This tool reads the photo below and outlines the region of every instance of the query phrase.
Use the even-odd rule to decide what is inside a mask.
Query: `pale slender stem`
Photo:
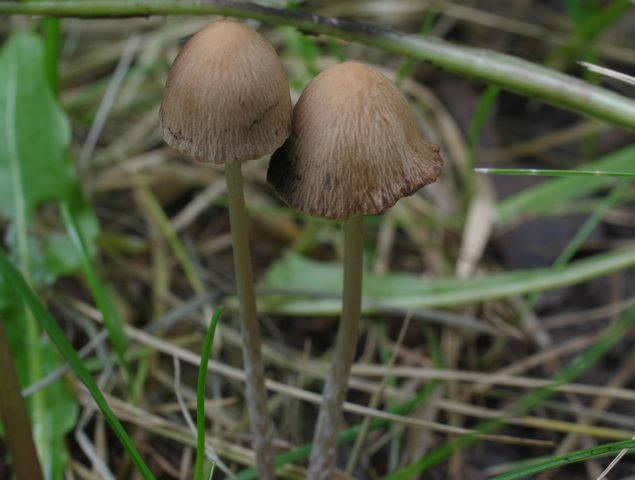
[[[343,222],[344,240],[344,278],[342,311],[330,373],[324,388],[322,404],[319,412],[310,460],[308,474],[309,480],[326,480],[333,477],[338,434],[342,417],[342,407],[345,400],[351,368],[355,355],[358,338],[361,304],[363,248],[363,216],[357,216]]]
[[[241,163],[226,164],[225,170],[230,222],[233,245],[234,266],[240,307],[243,358],[246,381],[246,400],[251,422],[251,427],[254,437],[254,448],[256,455],[258,478],[264,480],[275,479],[272,448],[273,431],[270,424],[267,403],[264,369],[261,353],[261,340],[259,326],[257,319],[256,303],[252,267],[250,253],[247,215],[244,203],[241,168]]]

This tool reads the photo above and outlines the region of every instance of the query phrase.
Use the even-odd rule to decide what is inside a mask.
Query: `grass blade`
[[[520,479],[562,466],[587,460],[596,457],[605,455],[623,450],[631,450],[635,449],[635,440],[627,440],[623,441],[605,444],[600,446],[569,453],[564,455],[548,459],[527,467],[492,478],[491,480],[513,480]]]
[[[126,451],[145,480],[154,480],[154,476],[145,463],[122,425],[111,409],[102,393],[61,329],[48,311],[40,301],[19,272],[11,262],[4,252],[0,249],[0,272],[7,282],[27,306],[49,336],[53,343],[62,355],[69,363],[77,375],[86,387]]]
[[[515,175],[538,176],[569,177],[577,177],[581,176],[588,177],[603,177],[626,178],[635,178],[635,172],[606,171],[600,170],[578,170],[566,169],[562,170],[556,169],[539,169],[517,168],[475,168],[475,172],[479,173],[497,175]]]
[[[500,225],[512,223],[527,215],[547,215],[553,211],[554,205],[559,205],[596,192],[610,185],[614,180],[609,177],[590,176],[585,178],[575,177],[554,179],[512,195],[499,202],[497,208],[497,220]],[[634,172],[633,159],[635,155],[635,144],[612,153],[592,163],[585,165],[585,170],[590,170],[630,172]]]
[[[82,267],[88,283],[89,287],[97,305],[103,316],[104,323],[114,348],[120,365],[126,374],[126,378],[130,381],[132,377],[130,367],[125,357],[125,352],[128,345],[128,340],[123,327],[123,323],[113,307],[107,292],[97,273],[85,240],[83,236],[77,220],[72,209],[67,202],[60,203],[60,208],[62,215],[68,234],[79,254]]]
[[[489,84],[497,85],[504,90],[534,98],[630,129],[635,131],[635,101],[573,77],[522,59],[490,50],[456,46],[440,39],[416,36],[365,24],[324,17],[311,13],[266,7],[248,2],[212,2],[164,0],[154,0],[150,2],[138,2],[103,0],[55,1],[16,2],[0,1],[0,13],[55,16],[73,16],[87,18],[106,17],[122,17],[158,15],[219,15],[253,19],[278,25],[289,25],[314,34],[323,34],[381,49],[387,52],[430,62],[445,70]],[[619,0],[618,5],[600,13],[592,25],[586,26],[579,34],[588,39],[628,7],[630,0]]]
[[[211,348],[214,338],[217,325],[222,314],[222,305],[216,309],[210,324],[204,341],[198,374],[197,391],[197,442],[194,480],[204,480],[204,475],[203,466],[205,455],[205,382],[207,369]]]

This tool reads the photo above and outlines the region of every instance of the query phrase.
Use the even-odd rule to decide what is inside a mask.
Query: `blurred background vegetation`
[[[483,479],[522,469],[524,461],[539,459],[555,464],[558,456],[635,436],[635,363],[631,309],[635,296],[635,191],[629,178],[597,177],[490,176],[473,172],[475,167],[574,169],[635,173],[634,132],[375,48],[250,20],[277,49],[287,70],[294,100],[318,71],[345,59],[365,62],[393,78],[408,99],[426,138],[440,145],[446,168],[440,180],[380,216],[366,218],[363,330],[346,407],[346,429],[338,463],[341,478]],[[212,350],[206,401],[208,454],[218,461],[213,478],[253,478],[240,349],[224,180],[220,168],[191,163],[162,143],[158,129],[158,111],[168,67],[188,37],[218,16],[175,16],[120,19],[43,19],[4,15],[0,19],[0,243],[75,347],[156,478],[191,478],[195,440],[182,411],[194,412],[197,368],[205,331],[215,307],[225,305]],[[297,449],[310,441],[339,311],[342,241],[338,224],[306,217],[286,208],[265,183],[267,158],[244,165],[267,375],[273,381],[269,406],[277,431],[276,452],[289,454],[280,477],[302,478],[307,450]],[[517,56],[610,89],[633,101],[635,84],[591,72],[579,62],[588,62],[635,76],[635,8],[629,1],[469,0],[441,1],[379,0],[286,2],[261,0],[260,4],[370,23]],[[37,449],[48,478],[137,478],[130,460],[81,385],[4,276],[0,281],[0,316],[29,406]],[[581,455],[582,462],[548,471],[543,478],[597,478],[618,450],[610,456]],[[614,478],[635,478],[635,460],[627,454],[613,470]],[[0,439],[0,479],[13,476],[6,445]],[[503,420],[482,423],[510,412]],[[547,389],[554,377],[562,383]]]

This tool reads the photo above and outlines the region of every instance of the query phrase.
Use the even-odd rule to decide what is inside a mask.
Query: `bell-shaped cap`
[[[220,20],[207,26],[192,37],[177,56],[169,72],[160,111],[160,130],[165,141],[172,147],[195,160],[217,164],[237,162],[258,158],[273,152],[290,135],[292,110],[287,76],[273,47],[256,31],[238,21]]]
[[[421,137],[416,119],[410,110],[407,101],[388,78],[363,64],[347,62],[330,68],[321,73],[306,87],[294,109],[292,135],[272,156],[266,178],[282,199],[291,207],[314,216],[342,220],[358,215],[378,214],[392,206],[402,197],[411,195],[424,186],[435,181],[442,171],[442,163],[438,146],[430,143]]]

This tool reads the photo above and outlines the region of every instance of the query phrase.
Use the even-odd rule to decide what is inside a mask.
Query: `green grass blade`
[[[457,46],[439,39],[406,34],[369,25],[324,17],[311,13],[266,7],[248,2],[208,2],[177,0],[154,0],[150,2],[101,0],[67,1],[12,2],[0,1],[0,13],[33,15],[91,17],[121,17],[159,15],[219,15],[253,19],[278,25],[289,25],[310,33],[328,35],[378,48],[390,53],[428,61],[438,67],[453,73],[489,84],[497,85],[504,90],[534,98],[630,129],[635,131],[635,101],[627,97],[593,85],[570,76],[516,57],[484,49]],[[610,21],[629,5],[629,0],[621,0],[619,7],[597,17]],[[587,38],[598,31],[597,23],[579,32]]]
[[[525,190],[506,198],[499,202],[496,210],[498,223],[502,225],[508,224],[528,215],[545,215],[553,211],[554,205],[559,205],[596,192],[616,181],[610,177],[588,176],[584,178],[578,177],[552,179],[535,187]],[[635,156],[635,144],[605,156],[597,161],[584,165],[583,170],[589,170],[629,172],[635,172],[635,164],[633,160]]]
[[[46,75],[46,79],[55,97],[59,96],[59,86],[58,63],[60,50],[61,36],[61,30],[60,19],[47,18],[40,21],[40,25],[44,39],[44,70]]]
[[[61,329],[51,315],[25,281],[20,273],[11,262],[4,252],[0,249],[0,272],[7,282],[27,306],[46,332],[57,349],[68,362],[76,374],[84,384],[113,430],[122,445],[145,480],[155,480],[153,475],[143,460],[124,428],[111,409],[102,393]]]
[[[513,480],[520,479],[562,466],[587,460],[596,457],[618,452],[624,449],[632,450],[635,449],[635,440],[626,440],[623,441],[605,444],[600,446],[569,453],[561,456],[554,457],[544,461],[541,461],[527,467],[492,478],[491,480]]]
[[[562,370],[554,378],[552,384],[529,393],[523,396],[505,413],[504,417],[487,420],[479,424],[475,429],[475,433],[462,436],[432,451],[418,461],[386,477],[385,480],[404,480],[416,477],[445,460],[455,452],[477,441],[479,434],[490,433],[502,425],[505,417],[522,414],[536,407],[553,395],[556,391],[554,387],[563,384],[570,383],[591,367],[619,341],[620,341],[635,324],[635,307],[631,307],[622,314],[615,323],[602,334],[596,342],[575,358]]]
[[[222,305],[216,309],[205,336],[198,374],[197,391],[197,442],[194,480],[202,480],[206,477],[204,475],[205,441],[205,384],[207,369],[211,348],[214,338],[217,325],[222,314]]]
[[[128,339],[124,331],[124,324],[113,307],[108,294],[100,278],[92,261],[90,253],[72,208],[64,201],[59,205],[68,234],[79,254],[82,267],[92,294],[98,307],[102,314],[105,326],[116,353],[119,364],[126,374],[126,378],[130,381],[132,377],[130,367],[125,357],[125,353],[128,345]]]
[[[155,222],[162,235],[163,235],[179,261],[188,280],[194,290],[199,294],[205,292],[205,288],[196,271],[195,266],[189,256],[187,250],[174,229],[161,205],[149,187],[140,181],[139,182],[136,194],[140,204],[149,214]]]
[[[479,173],[497,175],[513,175],[536,176],[569,177],[599,177],[628,178],[635,178],[635,172],[606,171],[600,170],[575,170],[567,169],[563,170],[555,169],[539,169],[517,168],[475,168],[475,172]]]

